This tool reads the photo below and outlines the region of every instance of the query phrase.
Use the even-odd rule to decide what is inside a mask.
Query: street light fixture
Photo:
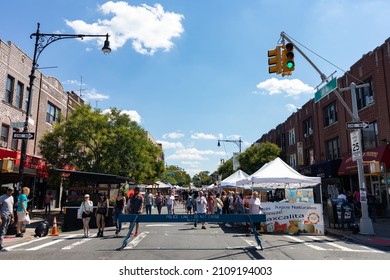
[[[228,142],[235,143],[239,148],[239,153],[241,153],[241,147],[242,141],[240,136],[239,139],[240,140],[218,140],[217,146],[219,147],[221,146],[220,142]]]
[[[110,44],[108,38],[109,37],[108,33],[105,35],[96,35],[74,34],[48,34],[40,33],[40,23],[37,23],[37,29],[36,33],[31,34],[29,38],[35,37],[35,45],[32,64],[31,73],[29,77],[29,85],[28,96],[26,106],[26,115],[23,132],[27,134],[28,130],[31,101],[32,92],[35,78],[35,71],[39,66],[37,63],[39,57],[43,50],[50,44],[59,40],[66,39],[78,38],[82,39],[86,37],[106,37],[102,50],[104,54],[109,54],[111,51]],[[26,161],[27,151],[27,143],[28,139],[22,139],[21,156],[19,167],[19,184],[18,189],[20,190],[23,184],[24,174],[24,166]]]

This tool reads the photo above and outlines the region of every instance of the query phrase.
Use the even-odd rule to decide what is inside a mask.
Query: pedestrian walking
[[[129,210],[130,214],[138,214],[136,215],[142,214],[143,210],[144,203],[144,199],[140,193],[139,191],[139,187],[135,187],[134,190],[134,194],[130,199],[130,208]],[[139,225],[138,221],[136,224],[136,228],[134,236],[138,236]],[[130,222],[130,226],[131,228],[131,224]]]
[[[26,215],[30,214],[29,213],[27,209],[28,201],[28,196],[31,190],[27,187],[23,187],[22,192],[18,195],[17,200],[18,200],[17,215],[17,230],[16,237],[23,237],[22,229],[24,225],[24,221],[26,220]]]
[[[14,198],[12,195],[14,190],[12,186],[11,186],[7,188],[7,192],[1,196],[0,197],[0,247],[0,251],[5,252],[3,251],[8,251],[3,245],[4,236],[5,236],[8,230],[9,225],[13,223],[14,223],[14,217],[13,210],[14,202]]]
[[[175,197],[173,191],[170,191],[170,194],[168,196],[166,201],[168,214],[174,214]]]
[[[151,190],[148,190],[145,198],[145,204],[146,214],[151,214],[152,210],[152,207],[154,203],[154,198],[152,192],[151,194]]]
[[[223,203],[220,197],[220,195],[221,194],[217,193],[214,202],[216,214],[220,214],[222,213]]]
[[[105,226],[105,219],[108,218],[109,208],[109,202],[105,194],[100,193],[98,196],[97,208],[96,213],[96,223],[98,230],[97,237],[103,237],[103,234]]]
[[[115,235],[118,235],[120,232],[122,228],[121,222],[120,224],[119,221],[119,216],[123,213],[124,213],[126,205],[126,198],[124,197],[124,193],[121,189],[120,191],[119,189],[117,198],[115,199],[114,208],[114,212],[113,216],[114,220],[114,223],[116,227]]]
[[[199,191],[199,195],[196,199],[197,209],[197,213],[200,214],[206,214],[207,212],[207,200],[204,195],[203,191]],[[206,229],[205,224],[205,222],[202,222],[202,229]],[[195,226],[196,228],[196,225]]]
[[[47,192],[44,198],[45,212],[46,215],[51,213],[51,204],[53,200],[53,196],[51,191]]]
[[[164,198],[160,191],[159,192],[158,190],[157,195],[155,199],[156,207],[159,215],[160,214],[161,214],[162,207],[164,203]]]
[[[89,223],[93,213],[93,203],[90,199],[90,195],[89,194],[85,194],[84,197],[84,201],[81,203],[80,208],[81,208],[83,225],[84,235],[83,237],[85,238],[89,237]]]

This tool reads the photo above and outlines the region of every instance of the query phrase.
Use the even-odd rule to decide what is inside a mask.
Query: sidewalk
[[[372,222],[374,233],[374,235],[365,235],[358,233],[352,233],[352,229],[351,231],[345,224],[344,229],[336,227],[333,227],[333,224],[329,225],[326,213],[324,215],[325,231],[326,235],[330,235],[360,243],[373,246],[381,246],[390,247],[390,217],[377,217],[376,222]],[[359,225],[360,219],[356,219],[355,223]]]

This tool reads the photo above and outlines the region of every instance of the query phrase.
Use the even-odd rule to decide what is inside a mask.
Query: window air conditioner
[[[373,100],[373,96],[367,96],[367,103],[369,104],[373,103],[374,99]]]

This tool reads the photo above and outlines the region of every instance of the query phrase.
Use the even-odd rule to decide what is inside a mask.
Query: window
[[[15,80],[12,76],[8,75],[6,85],[6,89],[4,99],[4,101],[10,104],[12,104],[13,97],[14,85]]]
[[[19,150],[18,149],[19,140],[17,139],[12,139],[11,145],[11,149],[15,150]],[[13,132],[19,132],[19,130],[17,128],[13,128]]]
[[[15,99],[15,106],[18,108],[22,109],[23,103],[24,88],[24,84],[20,82],[18,82],[17,85]]]
[[[46,122],[52,124],[55,122],[59,122],[59,119],[60,109],[53,105],[54,104],[48,103],[46,118]]]
[[[5,147],[5,149],[8,145],[9,133],[9,126],[3,124],[1,127],[0,145],[0,147]]]
[[[291,164],[289,164],[292,168],[296,169],[297,165],[297,161],[296,154],[292,154],[294,155],[290,155],[289,158],[289,163]]]
[[[329,106],[324,107],[323,111],[324,121],[324,125],[325,127],[330,125],[337,121],[337,112],[336,103],[334,102],[328,105]]]
[[[312,148],[308,148],[310,149],[305,149],[304,152],[304,165],[306,165],[306,166],[314,164],[314,149]]]
[[[378,129],[377,122],[373,122],[367,128],[363,129],[362,134],[363,147],[363,151],[368,150],[375,148],[379,146],[378,141]]]
[[[313,134],[312,123],[312,118],[310,118],[306,119],[303,123],[303,134],[304,138],[308,138]]]
[[[334,138],[328,141],[327,142],[327,149],[328,156],[327,160],[332,160],[336,159],[340,157],[340,151],[339,146],[340,148],[339,140],[338,136],[337,138]]]
[[[295,129],[291,129],[289,132],[289,145],[294,145],[295,143]]]
[[[361,109],[370,105],[373,101],[373,100],[372,81],[366,81],[365,83],[371,84],[369,85],[371,86],[367,87],[356,88],[356,96],[358,109]]]

